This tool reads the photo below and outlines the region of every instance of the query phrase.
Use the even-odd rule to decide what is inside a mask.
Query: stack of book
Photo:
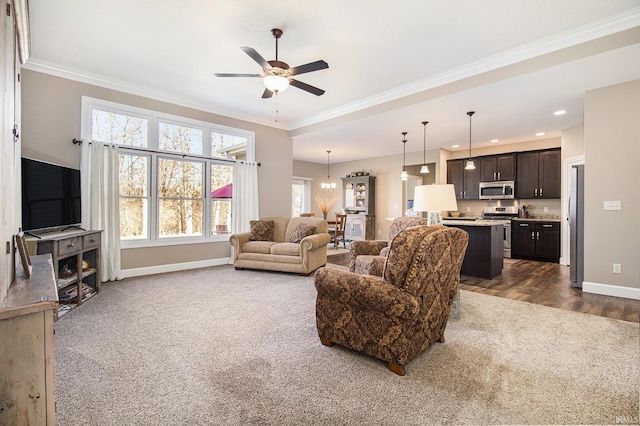
[[[72,286],[58,292],[59,303],[66,303],[75,302],[77,297],[77,286]],[[95,291],[92,287],[82,284],[82,295],[83,299],[88,293]]]

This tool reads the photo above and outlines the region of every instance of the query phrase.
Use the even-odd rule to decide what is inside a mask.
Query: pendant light
[[[406,159],[406,141],[407,143],[406,136],[407,132],[402,132],[403,136],[403,164],[401,176],[401,180],[403,181],[407,181],[408,179],[408,175],[406,171],[405,161]]]
[[[422,123],[424,127],[424,133],[423,154],[423,163],[421,168],[419,173],[424,174],[429,173],[429,169],[426,163],[426,126],[428,123],[428,121],[423,121]]]
[[[327,182],[325,183],[321,183],[321,188],[324,190],[333,190],[337,187],[335,182],[331,182],[330,177],[330,150],[327,150],[328,159],[327,162]]]
[[[466,113],[469,117],[469,124],[470,122],[469,129],[470,127],[469,136],[469,157],[466,163],[465,169],[468,170],[475,170],[476,168],[474,162],[471,158],[471,118],[474,113],[474,111],[470,111]]]

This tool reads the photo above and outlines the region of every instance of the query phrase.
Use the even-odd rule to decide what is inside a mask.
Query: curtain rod
[[[216,157],[212,157],[198,156],[182,154],[182,158],[207,159],[216,160],[236,163],[238,162],[247,163],[249,164],[253,162],[242,160],[233,160],[222,158]],[[167,154],[167,152],[162,151],[158,151],[146,148],[134,147],[126,146],[122,146],[123,148],[145,152],[155,153],[160,154]],[[72,138],[72,143],[75,145],[82,145],[84,141],[81,139]],[[256,162],[257,166],[261,166],[261,162]],[[90,141],[89,144],[93,144]],[[104,143],[108,146],[109,144]]]

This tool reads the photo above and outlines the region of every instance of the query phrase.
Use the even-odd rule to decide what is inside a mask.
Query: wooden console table
[[[80,305],[89,298],[100,291],[101,283],[100,257],[101,237],[102,231],[95,230],[83,231],[76,230],[41,235],[40,238],[31,237],[27,239],[30,251],[39,254],[51,254],[58,290],[60,306],[57,316],[62,316],[67,312]],[[35,244],[35,250],[30,248]]]
[[[58,296],[51,255],[30,256],[33,268],[29,279],[25,278],[21,267],[8,290],[7,296],[0,307],[0,375],[0,396],[0,424],[5,425],[19,424],[40,425],[55,425],[54,344],[54,321],[57,316]]]

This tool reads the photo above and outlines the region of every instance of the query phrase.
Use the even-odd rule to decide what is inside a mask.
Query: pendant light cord
[[[423,164],[426,164],[426,126],[428,123],[428,121],[427,121],[422,122],[422,123],[424,127],[423,152]]]
[[[467,112],[467,114],[468,115],[469,115],[470,122],[469,127],[469,160],[471,160],[471,144],[472,126],[472,122],[471,118],[474,113],[474,111]]]

